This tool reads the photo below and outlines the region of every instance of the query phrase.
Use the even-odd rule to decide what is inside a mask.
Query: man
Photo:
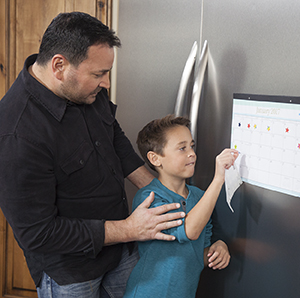
[[[109,74],[114,58],[114,47],[120,47],[120,40],[97,19],[80,12],[59,14],[51,23],[43,36],[38,55],[28,57],[20,74],[11,88],[0,102],[0,207],[12,228],[16,239],[24,252],[30,272],[37,287],[39,297],[123,297],[127,279],[138,257],[133,241],[154,239],[175,240],[169,235],[164,234],[160,231],[182,224],[183,212],[165,213],[180,207],[175,204],[148,210],[153,198],[153,194],[129,216],[124,184],[124,176],[139,188],[149,183],[153,177],[145,168],[115,119],[115,107],[108,99],[106,90],[110,87]]]

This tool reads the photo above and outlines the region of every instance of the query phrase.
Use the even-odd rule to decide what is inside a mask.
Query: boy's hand
[[[223,183],[225,179],[225,169],[229,169],[234,163],[239,154],[239,153],[237,150],[233,149],[224,149],[216,158],[216,164],[215,175],[215,179],[220,179]]]
[[[154,199],[154,194],[153,192],[146,198],[144,202],[139,205],[134,211],[126,220],[130,227],[132,235],[132,239],[130,240],[145,241],[154,239],[161,240],[165,240],[170,241],[175,240],[174,236],[165,234],[160,231],[178,226],[182,224],[182,220],[181,219],[185,217],[185,213],[183,212],[170,213],[166,214],[165,213],[171,210],[178,209],[181,205],[176,203],[164,205],[157,207],[153,208],[149,208]]]
[[[230,256],[227,245],[221,240],[218,240],[210,246],[207,256],[208,258],[208,267],[209,267],[215,270],[215,269],[219,269],[220,270],[226,268],[228,265],[231,257]]]

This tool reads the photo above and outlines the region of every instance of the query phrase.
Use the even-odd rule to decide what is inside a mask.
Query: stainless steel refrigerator
[[[116,93],[116,101],[118,105],[117,117],[127,135],[134,145],[138,131],[149,121],[173,113],[182,75],[188,57],[195,40],[198,46],[196,65],[205,40],[207,41],[207,62],[200,94],[200,104],[197,113],[197,168],[192,183],[203,189],[207,187],[213,176],[215,156],[224,148],[230,146],[233,93],[240,93],[294,96],[300,96],[300,2],[295,0],[251,0],[247,1],[221,0],[190,0],[186,2],[175,0],[154,1],[138,0],[121,0],[119,4],[119,18],[118,33],[123,45],[118,51]],[[223,188],[213,215],[217,235],[228,242],[232,258],[228,268],[217,272],[206,268],[201,275],[197,297],[208,297],[279,298],[283,297],[296,298],[300,297],[300,198],[252,185],[244,182],[232,198],[233,214],[227,205]],[[185,100],[187,107],[193,94],[193,88],[195,65],[193,69],[185,91]],[[136,190],[127,183],[128,196],[130,201]]]

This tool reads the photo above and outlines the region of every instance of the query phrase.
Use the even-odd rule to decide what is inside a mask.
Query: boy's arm
[[[205,268],[207,266],[215,270],[215,269],[219,269],[220,270],[226,268],[228,265],[231,257],[227,246],[222,240],[218,240],[209,247],[204,248],[204,264]]]
[[[186,215],[185,224],[185,229],[187,237],[191,240],[197,240],[201,233],[208,221],[212,213],[214,208],[223,184],[225,179],[225,169],[229,169],[233,164],[238,155],[238,151],[233,149],[224,149],[221,154],[216,157],[216,168],[214,178],[206,191],[203,196],[190,212]]]

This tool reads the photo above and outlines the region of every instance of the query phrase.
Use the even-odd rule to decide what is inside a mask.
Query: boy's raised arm
[[[225,169],[229,169],[233,165],[235,160],[238,156],[238,151],[233,149],[224,149],[221,154],[216,157],[215,174],[213,180],[205,192],[203,196],[191,211],[186,215],[185,224],[185,229],[187,237],[191,240],[197,240],[201,233],[208,221],[212,213],[216,203],[223,184],[225,179]]]

